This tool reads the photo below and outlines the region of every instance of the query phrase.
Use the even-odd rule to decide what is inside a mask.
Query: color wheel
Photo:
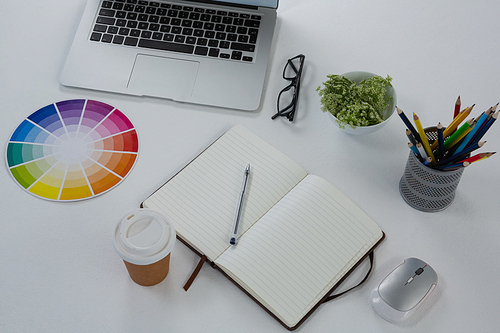
[[[122,112],[107,104],[92,100],[76,99],[63,101],[43,107],[29,116],[16,128],[7,145],[6,160],[9,170],[15,181],[28,192],[38,197],[55,201],[74,201],[90,198],[106,192],[119,184],[129,173],[137,160],[139,144],[137,133],[132,123]]]

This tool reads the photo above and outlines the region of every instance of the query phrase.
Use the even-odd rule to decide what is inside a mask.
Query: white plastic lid
[[[130,263],[138,265],[148,265],[156,262],[167,256],[171,251],[175,243],[176,234],[173,225],[163,216],[157,212],[149,209],[138,209],[127,214],[116,224],[113,241],[116,251],[122,259]]]

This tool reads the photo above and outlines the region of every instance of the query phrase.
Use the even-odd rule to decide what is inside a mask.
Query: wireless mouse
[[[370,298],[373,309],[383,318],[391,322],[396,323],[403,321],[412,315],[434,290],[437,285],[438,277],[434,269],[422,260],[415,258],[408,258],[387,275],[371,292]]]

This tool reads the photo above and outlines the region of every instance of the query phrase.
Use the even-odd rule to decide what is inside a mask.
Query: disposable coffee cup
[[[176,233],[173,225],[163,216],[155,211],[147,209],[138,209],[125,215],[116,225],[113,238],[114,246],[118,254],[123,260],[130,276],[133,281],[142,286],[151,286],[159,283],[164,280],[168,273],[170,264],[170,254],[175,242]]]

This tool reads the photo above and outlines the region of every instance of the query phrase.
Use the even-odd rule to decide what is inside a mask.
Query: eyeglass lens
[[[297,76],[301,67],[302,58],[300,57],[296,57],[289,60],[286,65],[283,72],[283,78],[289,80],[295,79]]]

